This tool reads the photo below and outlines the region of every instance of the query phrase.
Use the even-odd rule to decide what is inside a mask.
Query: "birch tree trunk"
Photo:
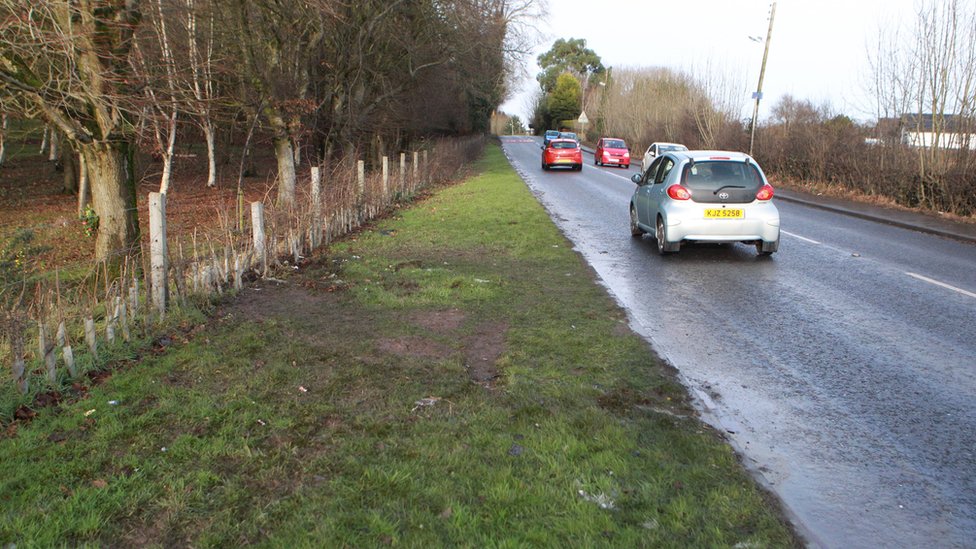
[[[58,132],[52,128],[50,132],[49,145],[48,151],[49,151],[48,157],[48,161],[53,162],[58,159],[59,151],[59,141],[60,141]]]
[[[8,118],[6,113],[2,113],[0,116],[0,166],[4,164],[6,148],[5,147],[5,136],[8,125]]]
[[[208,25],[202,32],[197,20],[197,10],[195,0],[184,0],[187,8],[187,16],[185,28],[188,42],[193,94],[200,126],[206,140],[208,159],[208,171],[207,188],[214,188],[216,184],[216,145],[215,130],[210,113],[210,104],[214,95],[212,71],[214,47],[214,23],[213,11]],[[205,40],[202,53],[199,44],[200,40]],[[200,36],[205,32],[206,36]]]
[[[83,216],[86,209],[91,202],[91,192],[88,175],[87,162],[84,155],[78,152],[78,213],[79,217]]]
[[[206,142],[208,158],[208,172],[207,187],[212,188],[216,187],[216,156],[215,133],[213,126],[209,118],[205,118],[203,122],[202,127]]]

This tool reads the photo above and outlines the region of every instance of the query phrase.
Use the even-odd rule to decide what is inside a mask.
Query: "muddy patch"
[[[490,384],[500,377],[500,373],[497,363],[499,359],[507,350],[506,341],[506,335],[508,328],[508,324],[503,322],[481,324],[475,333],[465,339],[464,344],[465,363],[470,378],[477,383]]]
[[[401,337],[399,338],[382,338],[376,341],[377,348],[384,353],[421,358],[438,359],[443,359],[451,356],[452,350],[447,346],[425,338],[419,337]]]
[[[449,309],[451,310],[431,311],[421,312],[415,313],[410,316],[410,321],[438,334],[443,334],[452,332],[460,327],[466,317],[465,313],[457,309]]]
[[[238,316],[247,319],[265,319],[270,316],[293,318],[313,318],[322,314],[336,298],[330,294],[313,292],[299,284],[291,283],[278,283],[270,282],[260,282],[246,289],[243,296],[235,299],[218,313],[217,317]]]

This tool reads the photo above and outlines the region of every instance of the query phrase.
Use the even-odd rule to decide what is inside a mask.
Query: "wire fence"
[[[64,287],[57,274],[22,285],[20,305],[0,310],[0,363],[11,375],[0,378],[0,399],[14,390],[24,399],[44,393],[56,395],[88,372],[101,370],[113,357],[124,353],[130,342],[147,338],[173,308],[241,288],[249,278],[270,277],[281,266],[298,263],[316,249],[354,231],[429,187],[453,179],[471,158],[476,158],[484,145],[484,136],[428,141],[421,148],[381,160],[380,168],[366,172],[364,161],[312,168],[299,179],[294,205],[279,206],[268,197],[250,204],[249,215],[242,215],[239,204],[215,215],[212,228],[169,226],[159,234],[151,218],[165,211],[165,194],[160,199],[163,211],[149,214],[152,234],[136,253],[125,253],[120,268],[111,268],[108,261],[90,264],[85,283]]]

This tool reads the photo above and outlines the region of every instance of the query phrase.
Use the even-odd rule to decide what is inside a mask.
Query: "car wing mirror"
[[[640,185],[642,182],[642,174],[639,173],[637,174],[632,175],[631,180],[633,182],[636,184]]]

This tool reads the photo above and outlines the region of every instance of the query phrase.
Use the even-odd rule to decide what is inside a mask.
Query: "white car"
[[[660,142],[655,142],[650,145],[645,152],[641,164],[641,173],[644,173],[654,160],[656,158],[663,153],[671,151],[688,151],[687,147],[681,144]]]
[[[679,251],[683,242],[740,242],[753,245],[761,256],[777,252],[780,238],[780,216],[772,200],[774,192],[754,159],[743,153],[719,151],[671,151],[658,156],[644,173],[631,177],[637,185],[630,202],[630,231],[635,238],[649,232],[655,236],[658,252],[662,255]]]

